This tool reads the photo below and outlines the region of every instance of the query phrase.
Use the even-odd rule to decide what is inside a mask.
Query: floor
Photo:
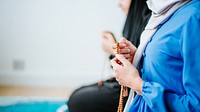
[[[72,92],[74,90],[71,88],[65,88],[61,87],[55,88],[34,87],[27,87],[11,86],[0,86],[0,96],[29,96],[46,97],[61,97],[68,98]]]

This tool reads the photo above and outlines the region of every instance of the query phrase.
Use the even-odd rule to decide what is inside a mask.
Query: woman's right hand
[[[122,37],[119,42],[119,48],[120,54],[124,55],[124,57],[130,61],[132,63],[135,53],[137,49],[131,42],[126,39],[127,38]],[[116,47],[117,47],[115,43],[112,47],[114,51],[116,51]]]

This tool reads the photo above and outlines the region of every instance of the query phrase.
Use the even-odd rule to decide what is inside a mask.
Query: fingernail
[[[120,56],[120,54],[116,54],[116,57]]]
[[[121,54],[116,54],[116,58],[117,57],[121,56]]]

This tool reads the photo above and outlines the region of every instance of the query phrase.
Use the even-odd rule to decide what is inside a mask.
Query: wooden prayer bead
[[[117,112],[122,112],[123,111],[123,107],[124,97],[128,96],[128,88],[124,86],[121,86],[120,97],[119,101],[118,110]],[[120,54],[120,50],[119,43],[116,43],[116,52],[115,50],[116,54]],[[121,65],[123,64],[117,59],[116,58],[116,62]],[[133,59],[129,60],[130,61]]]

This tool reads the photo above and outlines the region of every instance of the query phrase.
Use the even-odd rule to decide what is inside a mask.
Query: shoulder
[[[183,6],[176,11],[171,17],[168,22],[169,23],[171,24],[172,29],[177,28],[180,30],[181,28],[183,32],[183,29],[188,30],[189,27],[194,27],[199,28],[200,26],[200,0],[195,0],[193,1],[192,1]]]
[[[186,21],[191,22],[190,20],[192,19],[196,19],[199,20],[200,18],[200,0],[194,0],[190,2],[183,6],[174,13],[175,16],[180,17],[178,18],[182,21]]]

